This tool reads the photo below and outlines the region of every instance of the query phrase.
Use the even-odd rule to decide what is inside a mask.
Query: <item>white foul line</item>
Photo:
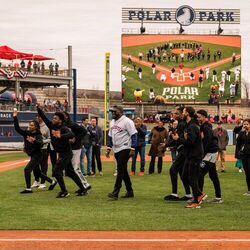
[[[70,239],[66,239],[62,238],[61,239],[45,238],[18,238],[14,239],[8,238],[0,238],[0,242],[33,242],[31,241],[37,242],[41,241],[42,242],[250,242],[250,239],[236,239],[238,238],[232,239],[219,238],[217,239],[189,239],[176,239],[172,238],[164,239],[100,239],[78,238],[74,239],[74,238]]]

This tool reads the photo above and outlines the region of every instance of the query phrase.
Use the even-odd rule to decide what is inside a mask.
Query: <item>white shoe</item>
[[[46,184],[39,184],[41,185],[37,188],[40,189],[45,189],[46,188]]]
[[[99,175],[102,176],[103,176],[103,172],[99,172]]]
[[[250,196],[250,191],[247,191],[247,192],[242,195],[246,196]]]
[[[40,186],[40,182],[34,181],[34,182],[31,187],[32,188],[38,188]]]
[[[242,169],[239,169],[239,173],[242,173],[243,172]]]

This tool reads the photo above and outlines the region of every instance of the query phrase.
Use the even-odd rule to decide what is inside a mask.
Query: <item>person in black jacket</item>
[[[25,179],[26,183],[26,189],[19,193],[24,194],[29,193],[33,192],[31,188],[31,171],[36,170],[37,175],[41,178],[51,183],[49,190],[51,190],[55,187],[57,183],[41,172],[39,165],[42,159],[42,153],[41,149],[43,144],[42,133],[41,135],[39,123],[35,120],[30,122],[28,130],[24,130],[20,128],[17,116],[17,111],[15,110],[13,111],[14,125],[15,129],[19,134],[23,136],[24,140],[24,150],[30,158],[29,162],[26,166],[24,170]]]
[[[69,113],[65,112],[64,111],[65,119],[65,124],[68,128],[72,129],[71,130],[74,134],[74,136],[70,141],[72,149],[73,156],[71,162],[75,172],[79,177],[81,179],[82,183],[86,190],[87,190],[91,189],[91,185],[87,182],[87,180],[83,175],[80,169],[80,165],[79,167],[80,161],[80,157],[82,146],[82,141],[84,137],[87,133],[86,129],[84,127],[80,126],[76,123],[71,121]],[[75,192],[77,193],[81,192],[81,189],[80,189]]]
[[[93,135],[93,139],[92,143],[93,147],[92,152],[92,171],[91,175],[95,176],[96,172],[96,168],[95,161],[96,159],[97,164],[98,172],[99,170],[99,175],[101,176],[103,175],[102,170],[101,153],[101,149],[103,137],[103,134],[101,128],[97,125],[97,121],[96,118],[93,118],[92,117],[91,122],[92,127],[91,132]]]
[[[83,118],[82,121],[82,125],[85,129],[87,133],[86,134],[83,138],[82,143],[82,148],[80,156],[80,167],[83,175],[86,175],[91,176],[92,168],[92,148],[93,150],[92,142],[93,138],[92,129],[91,130],[92,126],[89,123],[89,119],[87,118]],[[84,160],[86,154],[87,162],[87,173],[85,173],[84,166]]]
[[[132,158],[132,162],[131,171],[130,175],[132,176],[135,175],[136,169],[136,161],[138,153],[139,153],[140,157],[140,169],[139,176],[143,176],[144,175],[145,163],[145,145],[146,145],[145,141],[145,137],[147,133],[147,129],[146,125],[144,125],[141,118],[139,117],[137,117],[134,122],[137,130],[137,145],[135,149],[135,153]]]
[[[218,154],[219,147],[218,144],[218,138],[213,135],[213,131],[212,126],[207,120],[208,115],[206,111],[204,110],[198,110],[197,113],[197,119],[200,124],[201,137],[202,139],[204,151],[204,157],[201,166],[199,180],[199,188],[202,193],[203,189],[204,183],[204,178],[207,173],[209,173],[210,178],[213,183],[215,191],[215,198],[209,201],[212,203],[216,203],[217,204],[222,203],[220,183],[216,169],[216,161]],[[204,196],[203,200],[207,197],[205,196]]]
[[[246,178],[246,180],[248,191],[243,195],[250,196],[250,120],[249,118],[243,120],[243,127],[242,131],[240,131],[238,138],[237,136],[237,140],[238,156],[241,160],[242,159],[243,166]]]
[[[199,127],[195,118],[195,111],[193,107],[185,107],[183,111],[183,119],[187,121],[186,127],[184,131],[184,137],[180,138],[178,134],[172,135],[173,139],[184,145],[185,155],[186,157],[183,169],[182,178],[187,180],[192,189],[193,194],[193,198],[190,204],[189,204],[184,207],[189,208],[200,208],[200,204],[205,194],[203,194],[199,189],[198,181],[199,177],[200,168],[200,164],[202,161],[203,151],[203,147]]]
[[[169,147],[175,147],[177,152],[177,155],[175,160],[172,164],[169,171],[171,180],[172,188],[172,192],[171,194],[164,197],[164,200],[169,201],[177,201],[188,200],[192,198],[190,187],[188,181],[184,178],[183,180],[182,176],[183,168],[185,160],[185,154],[184,145],[178,140],[179,141],[173,139],[172,135],[178,134],[179,138],[184,138],[184,131],[186,127],[186,123],[183,119],[182,113],[184,108],[180,107],[173,111],[173,119],[178,121],[178,124],[176,130],[173,130],[169,132],[169,138],[170,138],[166,146]],[[178,188],[178,174],[180,175],[181,179],[182,182],[185,189],[185,193],[186,193],[183,197],[179,198],[177,190]]]
[[[242,159],[240,159],[239,154],[238,156],[239,150],[237,146],[237,142],[236,144],[235,151],[235,157],[236,161],[235,166],[236,167],[238,168],[240,173],[244,172],[242,171],[243,167]],[[239,120],[238,124],[233,130],[233,132],[235,136],[236,139],[239,134],[241,130],[242,131],[243,126],[242,121],[243,123],[243,119]]]
[[[63,124],[65,119],[64,113],[60,112],[56,112],[53,117],[52,121],[50,121],[39,107],[39,105],[37,105],[38,114],[43,120],[47,126],[50,130],[51,138],[51,142],[54,149],[58,154],[58,156],[55,167],[52,175],[56,178],[61,189],[56,198],[64,198],[70,195],[69,194],[66,188],[63,177],[63,170],[65,169],[67,175],[74,181],[81,191],[76,196],[82,196],[86,194],[86,190],[83,185],[79,177],[75,172],[71,163],[72,155],[72,150],[71,145],[69,140],[73,138],[74,136],[73,132]]]

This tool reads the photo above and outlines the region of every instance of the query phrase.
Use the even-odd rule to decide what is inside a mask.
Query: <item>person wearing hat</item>
[[[222,122],[220,121],[218,121],[217,126],[217,128],[213,130],[213,134],[218,138],[218,144],[219,148],[217,160],[218,162],[219,156],[221,160],[220,164],[220,168],[221,172],[225,172],[225,156],[226,146],[228,145],[229,139],[227,129],[226,131],[223,127],[222,129]]]
[[[106,157],[109,158],[110,156],[111,148],[113,149],[114,155],[117,162],[117,174],[113,192],[109,193],[108,197],[114,200],[118,200],[119,193],[122,186],[122,181],[124,181],[126,187],[127,193],[121,198],[130,198],[134,197],[134,193],[132,188],[132,184],[128,172],[127,167],[128,159],[134,155],[135,148],[137,144],[137,131],[133,121],[126,117],[123,113],[123,107],[115,105],[110,111],[112,112],[112,121],[110,122],[110,126],[108,135],[108,139]]]
[[[77,196],[84,196],[87,192],[82,183],[79,177],[75,172],[72,165],[71,161],[73,156],[71,147],[70,140],[74,138],[74,134],[69,128],[64,125],[65,119],[65,115],[61,112],[56,112],[53,117],[52,122],[45,116],[44,112],[40,109],[37,103],[37,111],[39,115],[50,130],[51,138],[51,142],[54,149],[58,155],[56,163],[53,171],[53,175],[56,179],[61,189],[56,198],[64,198],[70,195],[69,194],[66,188],[65,183],[63,177],[63,170],[65,170],[66,174],[74,181],[81,191],[77,193]]]

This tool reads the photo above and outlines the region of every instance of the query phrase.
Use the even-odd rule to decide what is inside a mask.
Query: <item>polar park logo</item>
[[[184,5],[180,7],[179,7],[176,12],[176,20],[180,25],[185,26],[191,25],[194,22],[195,18],[195,12],[193,8],[189,6],[185,5]]]

